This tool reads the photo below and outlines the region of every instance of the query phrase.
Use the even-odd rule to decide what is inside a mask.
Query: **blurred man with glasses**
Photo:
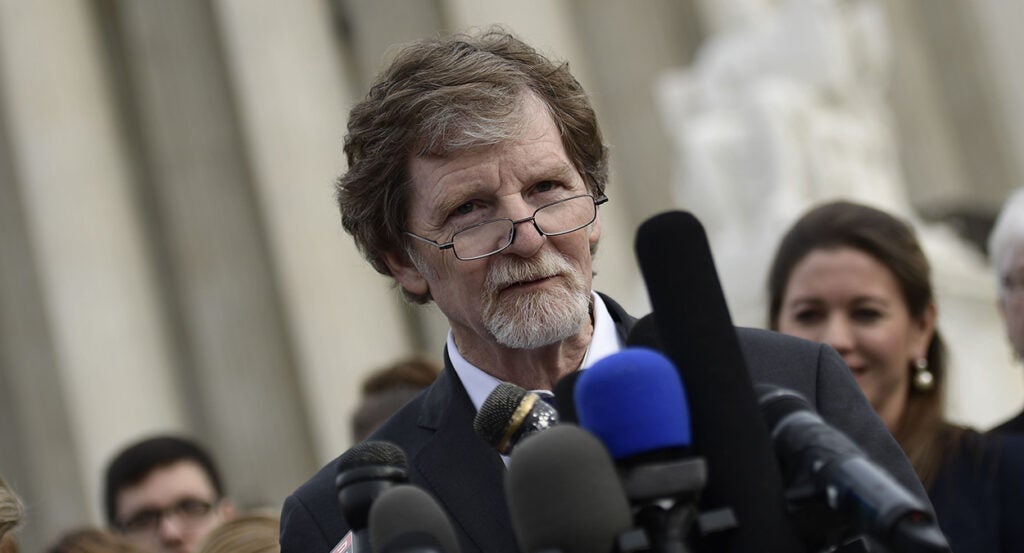
[[[195,553],[205,536],[220,523],[234,517],[234,506],[224,495],[221,479],[211,456],[199,445],[183,438],[164,436],[146,439],[123,450],[109,464],[105,475],[104,504],[108,524],[132,543],[155,553]]]
[[[1004,321],[1007,336],[1018,359],[1024,360],[1024,187],[1010,196],[997,219],[989,238],[988,249],[991,261],[998,280],[998,307]],[[996,432],[1024,433],[1024,411],[1015,417],[992,430]]]
[[[501,456],[473,432],[473,420],[484,400],[504,380],[548,395],[559,379],[620,350],[635,320],[610,298],[593,291],[592,261],[602,232],[601,213],[608,178],[607,153],[589,98],[564,64],[551,61],[517,38],[499,29],[416,42],[399,52],[350,115],[345,143],[348,170],[338,181],[338,199],[343,225],[373,268],[394,280],[408,300],[418,303],[434,302],[450,323],[444,357],[445,367],[435,382],[370,436],[400,445],[408,457],[410,479],[435,496],[451,518],[463,552],[518,553],[503,490],[504,466]],[[751,372],[786,366],[788,378],[774,383],[798,382],[801,390],[842,416],[872,453],[884,451],[910,482],[916,481],[910,466],[860,393],[838,355],[822,356],[818,344],[805,343],[802,361],[774,334],[762,332],[757,340],[742,340],[757,355]],[[339,464],[334,460],[286,500],[282,513],[281,545],[284,553],[329,552],[341,545],[348,530],[339,508],[334,484]],[[836,373],[841,381],[813,394]]]

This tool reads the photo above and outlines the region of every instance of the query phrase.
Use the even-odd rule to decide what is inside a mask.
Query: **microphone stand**
[[[939,531],[936,523],[929,518],[916,519],[908,517],[895,523],[894,530],[883,539],[860,532],[849,516],[835,510],[830,505],[827,491],[814,486],[811,475],[805,472],[800,474],[784,493],[788,510],[801,538],[815,551],[826,553],[861,553],[873,551],[908,553],[949,553],[950,549]]]
[[[627,495],[635,507],[634,518],[637,525],[645,531],[650,540],[650,552],[655,553],[691,553],[691,531],[696,525],[702,536],[736,527],[735,516],[730,508],[719,509],[701,514],[697,507],[699,496],[707,481],[707,465],[703,457],[692,457],[687,459],[638,463],[620,471],[622,483]]]

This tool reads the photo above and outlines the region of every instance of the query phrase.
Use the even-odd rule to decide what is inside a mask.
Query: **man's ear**
[[[383,253],[383,259],[391,274],[403,289],[410,294],[417,296],[421,296],[427,294],[429,290],[429,285],[426,278],[418,269],[405,251],[391,251]]]
[[[600,212],[598,212],[594,222],[590,225],[590,229],[588,238],[591,251],[595,251],[601,234],[601,221]]]

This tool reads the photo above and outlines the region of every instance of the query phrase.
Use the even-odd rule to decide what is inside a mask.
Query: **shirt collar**
[[[615,323],[603,301],[598,294],[592,292],[594,324],[593,334],[582,364],[580,370],[587,369],[601,359],[619,351],[622,347]],[[464,386],[477,412],[488,396],[502,381],[473,365],[462,356],[455,343],[452,333],[449,329],[447,340],[447,349],[453,368]],[[550,396],[551,392],[546,390],[534,390]]]

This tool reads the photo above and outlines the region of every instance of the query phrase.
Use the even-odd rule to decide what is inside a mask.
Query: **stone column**
[[[886,3],[893,26],[894,51],[896,70],[893,74],[893,105],[904,146],[901,153],[906,163],[908,189],[915,204],[924,214],[933,216],[994,214],[1009,191],[1022,183],[1024,164],[1015,155],[1021,151],[1022,124],[1014,119],[1013,78],[1020,86],[1021,72],[1010,51],[1003,51],[999,45],[1010,39],[1008,33],[1019,35],[1019,28],[1012,31],[994,25],[990,30],[981,24],[986,16],[990,22],[996,14],[1006,12],[1005,24],[1012,25],[1013,3],[1004,3],[997,9],[993,3],[945,1],[890,1]]]
[[[17,187],[5,120],[0,116],[0,445],[0,474],[15,491],[33,506],[33,510],[47,513],[19,529],[18,539],[22,548],[31,551],[42,550],[46,544],[45,538],[89,518],[87,506],[90,502],[82,486],[79,456],[72,439],[71,421],[65,402],[52,400],[61,396],[64,388],[53,349],[53,337],[49,330],[39,280],[40,276],[31,247],[20,195]],[[0,86],[0,97],[5,96]]]
[[[169,300],[172,307],[194,424],[221,460],[230,491],[243,506],[266,505],[276,509],[282,499],[317,466],[307,413],[302,403],[299,363],[306,361],[293,350],[304,327],[292,327],[282,305],[295,283],[277,280],[285,274],[275,268],[274,248],[282,247],[276,226],[267,226],[254,185],[254,174],[262,168],[251,165],[237,118],[240,106],[234,97],[211,5],[200,0],[169,2],[120,2],[119,19],[131,99],[138,108],[137,134],[145,164],[147,196],[160,241]],[[289,151],[256,152],[252,155],[290,156]],[[290,186],[311,186],[294,180]],[[324,182],[323,198],[330,197]]]
[[[621,2],[617,0],[573,0],[573,15],[589,59],[588,67],[592,72],[594,86],[591,91],[602,107],[600,114],[606,139],[612,146],[612,166],[614,178],[609,191],[614,201],[622,205],[630,220],[638,222],[653,214],[666,210],[673,200],[669,184],[672,152],[669,135],[655,101],[655,86],[664,71],[689,64],[699,44],[700,22],[692,1],[658,0],[639,2]]]
[[[33,287],[30,283],[19,301],[26,310],[21,329],[31,333],[27,341],[13,344],[11,374],[24,402],[26,459],[35,478],[52,478],[67,497],[68,506],[28,504],[62,521],[84,490],[93,520],[98,521],[99,481],[107,456],[127,438],[155,428],[181,428],[183,419],[153,274],[134,201],[133,190],[95,35],[84,2],[0,2],[0,65],[3,69],[3,111],[21,206],[7,206],[4,210],[22,210],[28,242],[19,262],[36,264],[22,269],[37,278],[43,313],[33,313]],[[81,487],[67,484],[69,464],[58,457],[64,453],[80,460],[74,475]],[[41,488],[39,501],[57,501],[50,483]],[[35,420],[36,415],[58,418],[51,422]],[[53,358],[43,350],[52,339]]]
[[[350,445],[350,412],[359,398],[358,383],[367,371],[384,365],[412,349],[399,305],[401,299],[386,277],[376,273],[360,256],[350,236],[342,230],[333,190],[334,179],[345,169],[342,144],[348,107],[352,101],[345,83],[347,72],[332,40],[331,17],[324,3],[312,0],[282,3],[271,0],[222,0],[214,4],[223,34],[230,77],[237,94],[245,145],[251,164],[261,218],[266,224],[266,232],[288,324],[293,331],[296,361],[306,412],[312,427],[320,463],[328,461]]]
[[[1024,70],[1018,60],[1018,53],[1024,49],[1024,36],[1021,32],[1021,24],[1024,20],[1024,3],[995,0],[984,0],[965,4],[973,13],[981,48],[988,62],[984,64],[991,69],[992,86],[991,97],[1000,115],[996,124],[1004,125],[1008,142],[1006,146],[1013,169],[1014,182],[1008,183],[1012,188],[1024,186]]]
[[[352,62],[350,74],[354,76],[349,86],[354,100],[364,97],[374,76],[384,68],[395,52],[404,43],[443,33],[443,14],[435,2],[410,2],[406,0],[331,0],[343,54]],[[403,302],[402,310],[414,348],[425,353],[428,357],[440,360],[449,326],[446,318],[434,305],[420,306]]]

